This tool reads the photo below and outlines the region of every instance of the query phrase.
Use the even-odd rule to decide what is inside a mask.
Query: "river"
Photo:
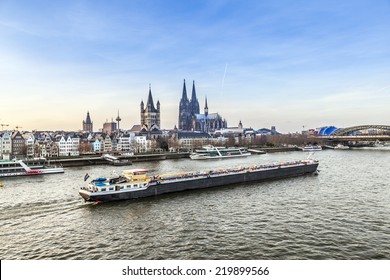
[[[64,174],[1,179],[6,186],[0,189],[0,259],[276,259],[390,259],[390,186],[389,181],[390,151],[362,150],[324,150],[315,154],[314,158],[320,161],[320,174],[263,182],[236,185],[171,194],[137,200],[97,204],[85,203],[78,193],[79,187],[84,185],[83,177],[87,173],[92,177],[109,176],[126,168],[146,168],[153,174],[233,167],[302,159],[308,157],[306,152],[289,152],[250,156],[244,159],[232,159],[212,161],[195,161],[186,159],[136,163],[129,167],[95,166],[66,169]]]

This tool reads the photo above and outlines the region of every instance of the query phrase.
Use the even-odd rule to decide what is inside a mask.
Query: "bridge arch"
[[[378,129],[386,131],[390,133],[390,126],[384,125],[358,125],[360,126],[356,126],[344,128],[337,130],[331,135],[336,136],[345,136],[349,135],[354,132],[361,131],[359,130],[374,129]]]

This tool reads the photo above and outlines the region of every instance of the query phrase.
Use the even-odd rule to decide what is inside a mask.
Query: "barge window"
[[[106,188],[102,188],[101,191],[106,191]]]
[[[109,188],[110,191],[115,189],[112,187]]]

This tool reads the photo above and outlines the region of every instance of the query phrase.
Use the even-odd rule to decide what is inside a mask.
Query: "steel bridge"
[[[382,130],[384,133],[380,135],[371,135],[369,134],[364,136],[390,136],[390,126],[384,125],[362,125],[358,126],[355,126],[341,129],[337,130],[329,136],[351,136],[356,134],[354,133],[362,130],[375,129]],[[363,137],[363,135],[359,135],[359,136]]]
[[[356,136],[351,135],[347,135],[343,136],[344,135],[338,136],[331,135],[329,136],[317,136],[313,138],[328,140],[333,141],[341,141],[339,142],[346,141],[366,141],[375,142],[376,140],[381,141],[390,141],[390,135],[354,135]]]
[[[339,129],[333,126],[329,126],[321,128],[319,135],[315,136],[314,138],[330,143],[335,143],[358,142],[366,142],[373,143],[377,141],[381,141],[390,142],[390,126],[386,125],[358,125],[360,126],[355,126]],[[377,130],[376,133],[373,133],[368,130]],[[367,133],[358,133],[364,131],[366,129]]]

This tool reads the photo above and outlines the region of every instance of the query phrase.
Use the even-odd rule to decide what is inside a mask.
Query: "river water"
[[[83,177],[88,172],[92,177],[109,176],[114,172],[119,173],[125,168],[147,168],[153,174],[243,166],[292,160],[304,159],[308,154],[301,152],[291,152],[249,156],[244,159],[232,159],[212,161],[194,161],[186,159],[136,163],[129,167],[95,166],[76,168],[67,168],[64,174],[2,179],[5,186],[0,189],[0,259],[390,259],[390,151],[360,150],[324,150],[315,154],[314,158],[320,160],[320,174],[272,181],[244,184],[170,194],[137,200],[97,204],[85,203],[78,194],[78,188],[84,184]]]

